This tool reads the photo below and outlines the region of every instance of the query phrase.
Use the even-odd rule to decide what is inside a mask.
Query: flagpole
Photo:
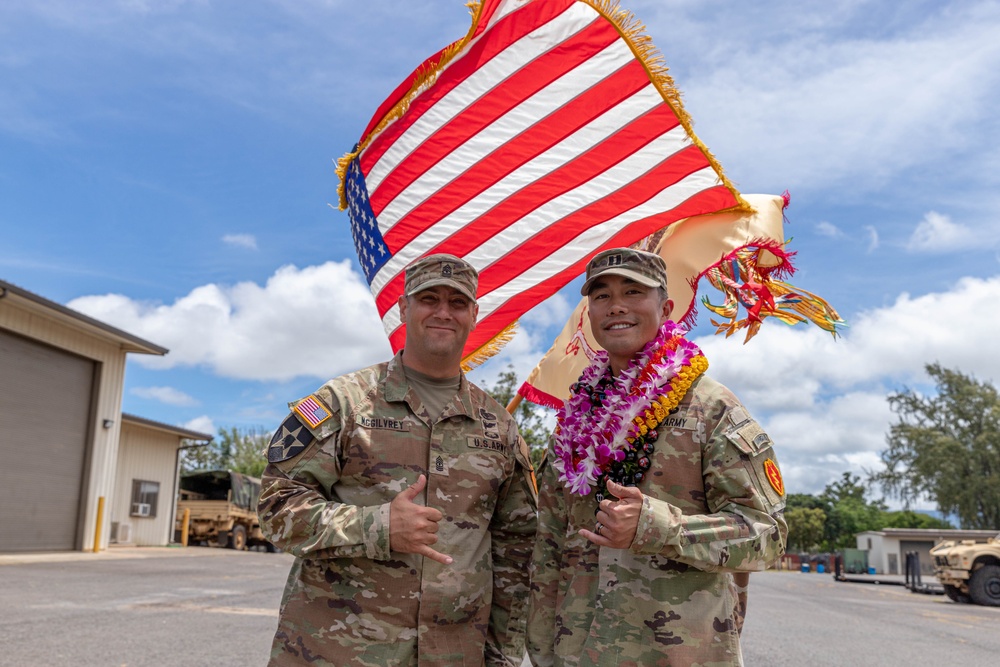
[[[521,402],[523,398],[520,394],[516,393],[506,407],[507,412],[512,415]],[[534,469],[530,469],[530,477],[531,483],[537,497],[538,489],[538,485]]]

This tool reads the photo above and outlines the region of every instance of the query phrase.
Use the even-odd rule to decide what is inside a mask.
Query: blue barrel
[[[806,573],[810,572],[810,567],[809,563],[802,563],[801,566],[801,572]]]
[[[818,564],[817,565],[817,570],[816,568],[817,573],[823,573],[825,572],[825,568],[824,564],[820,563]]]

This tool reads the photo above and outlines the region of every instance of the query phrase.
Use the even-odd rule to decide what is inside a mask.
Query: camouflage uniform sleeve
[[[719,419],[703,451],[702,464],[708,514],[686,514],[670,503],[645,495],[636,536],[630,550],[642,554],[659,554],[705,571],[732,571],[747,572],[764,570],[784,553],[787,528],[783,516],[784,502],[783,489],[770,439],[753,419],[747,418],[740,424],[733,424],[729,418]],[[731,405],[744,415],[742,407]]]
[[[555,629],[555,612],[562,567],[562,556],[567,527],[567,514],[562,493],[554,470],[546,459],[539,468],[538,532],[530,565],[531,577],[531,590],[528,619],[527,638],[528,654],[534,667],[552,667],[554,660]],[[546,456],[553,455],[550,449]]]
[[[492,548],[493,582],[492,604],[485,652],[486,666],[520,667],[524,656],[524,637],[527,614],[527,600],[529,589],[529,569],[536,531],[537,498],[532,480],[532,468],[527,445],[517,432],[516,424],[511,419],[508,435],[515,448],[515,470],[501,488],[490,527]]]
[[[378,560],[389,559],[389,504],[366,507],[345,504],[331,500],[326,494],[340,479],[339,449],[340,413],[334,408],[330,418],[315,428],[305,426],[294,412],[287,417],[272,439],[268,449],[268,464],[262,476],[258,513],[262,532],[276,547],[299,558],[365,557]]]

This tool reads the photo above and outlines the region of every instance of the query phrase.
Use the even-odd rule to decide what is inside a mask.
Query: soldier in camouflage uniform
[[[474,267],[451,255],[435,255],[417,261],[406,270],[404,296],[399,299],[401,318],[407,324],[405,348],[390,361],[333,379],[304,399],[290,404],[292,411],[270,441],[258,511],[263,532],[272,543],[295,556],[283,597],[269,664],[390,666],[519,665],[523,659],[529,563],[536,527],[536,501],[527,447],[506,409],[465,378],[460,369],[461,351],[475,322],[477,277]]]
[[[703,374],[698,376],[672,412],[649,434],[651,449],[639,480],[607,481],[608,496],[602,499],[598,489],[576,494],[561,480],[554,440],[540,473],[538,535],[532,561],[532,589],[528,629],[528,652],[535,666],[742,666],[739,636],[745,605],[746,573],[765,569],[783,553],[787,529],[783,517],[784,489],[769,437],[728,389]],[[589,263],[582,293],[589,296],[589,315],[596,340],[608,351],[608,383],[623,382],[618,375],[665,327],[672,304],[666,297],[666,267],[658,255],[626,249],[601,252]]]

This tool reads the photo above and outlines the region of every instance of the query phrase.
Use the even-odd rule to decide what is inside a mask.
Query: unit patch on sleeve
[[[313,394],[294,405],[293,411],[302,419],[305,424],[314,429],[331,417],[330,411],[325,408],[318,398]]]
[[[312,434],[302,423],[294,412],[289,415],[275,433],[267,449],[267,458],[270,463],[276,463],[290,459],[300,454],[315,439]]]
[[[779,469],[774,460],[767,458],[763,464],[763,468],[768,481],[772,487],[778,494],[780,496],[784,496],[784,490],[783,479]]]

